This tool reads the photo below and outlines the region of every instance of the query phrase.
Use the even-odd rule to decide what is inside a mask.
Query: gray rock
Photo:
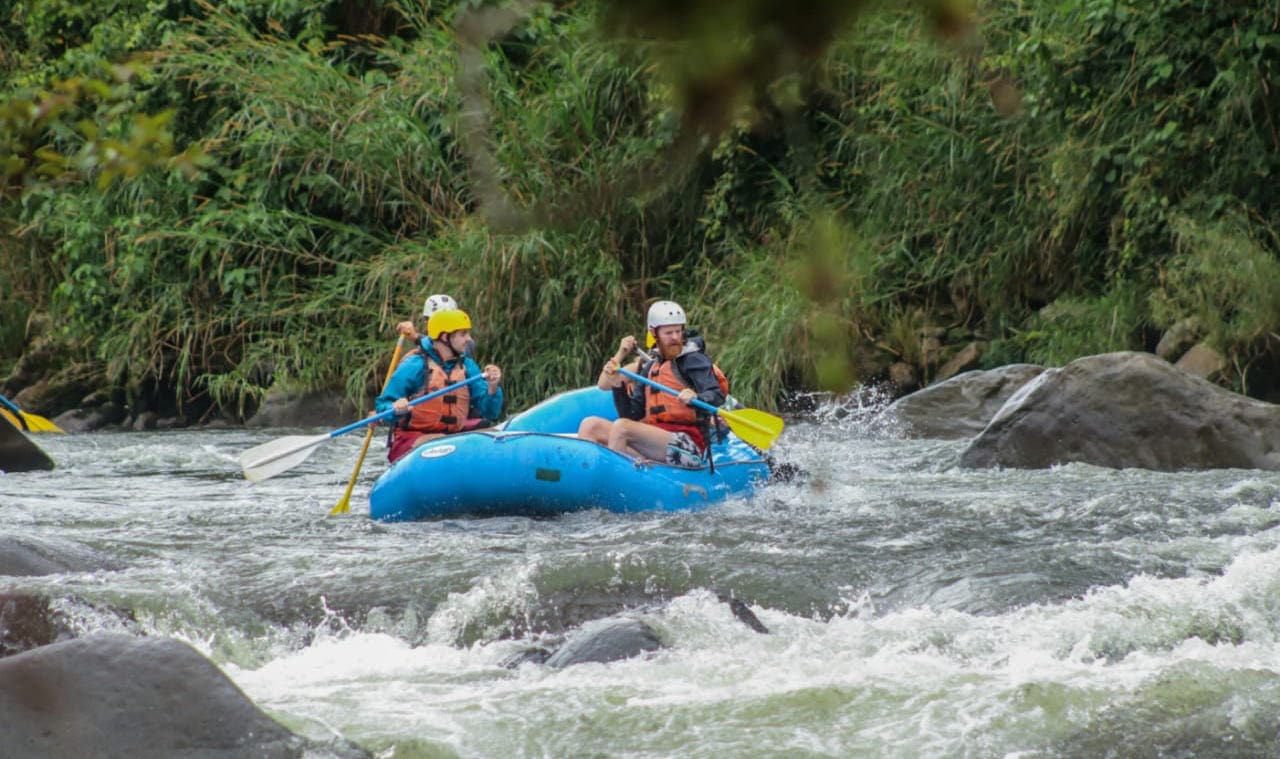
[[[1176,362],[1176,367],[1192,375],[1206,379],[1211,379],[1223,371],[1227,367],[1227,362],[1224,356],[1216,350],[1201,342],[1187,350]]]
[[[333,391],[298,393],[273,390],[267,394],[257,412],[245,424],[249,427],[340,427],[357,419],[357,411],[352,403],[343,394]]]
[[[940,368],[935,378],[935,382],[942,382],[976,366],[987,346],[984,341],[971,341]]]
[[[159,420],[159,415],[153,411],[144,411],[135,418],[132,423],[132,430],[139,431],[152,430],[156,428]]]
[[[47,597],[13,591],[0,591],[0,657],[11,656],[31,649],[74,637],[74,633],[53,610]]]
[[[109,631],[137,635],[145,634],[131,611],[74,597],[51,599],[45,596],[16,590],[0,591],[0,657],[11,656],[38,647],[75,638],[85,634]]]
[[[7,756],[40,757],[94,757],[98,759],[238,759],[243,757],[293,759],[303,756],[369,756],[349,745],[327,750],[297,736],[262,712],[215,666],[187,644],[174,640],[107,634],[47,645],[0,661],[0,733]]]
[[[544,662],[550,667],[559,668],[586,662],[609,662],[630,658],[643,653],[659,649],[662,643],[652,628],[640,620],[625,618],[615,618],[593,622],[583,626],[569,641]]]
[[[1205,332],[1198,318],[1188,317],[1177,322],[1163,334],[1155,350],[1156,355],[1170,362],[1174,362],[1197,342]]]
[[[971,437],[982,430],[1010,396],[1042,371],[1043,367],[1027,364],[1014,364],[991,370],[967,372],[899,399],[882,412],[887,417],[900,421],[908,435],[922,438],[959,439]]]
[[[754,631],[761,634],[769,634],[769,631],[745,602],[727,595],[719,594],[717,599],[729,606],[731,611],[737,619]]]
[[[110,402],[101,406],[90,408],[77,408],[58,415],[53,421],[67,433],[82,433],[95,431],[111,425],[118,424],[126,419],[128,412],[123,406]]]
[[[80,544],[64,540],[20,538],[0,536],[0,576],[38,576],[71,572],[83,572],[119,568],[117,563],[89,548]]]
[[[977,438],[959,456],[962,467],[1042,468],[1062,463],[1081,462],[1116,468],[1131,467],[1167,471],[1221,468],[1280,469],[1280,407],[1227,391],[1178,369],[1150,353],[1122,352],[1085,357],[1058,369],[1046,370],[1011,397]]]

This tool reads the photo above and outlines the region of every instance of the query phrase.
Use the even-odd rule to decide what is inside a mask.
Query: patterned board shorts
[[[682,432],[671,432],[666,451],[666,464],[688,469],[698,469],[702,467],[703,461],[702,453],[689,434]]]

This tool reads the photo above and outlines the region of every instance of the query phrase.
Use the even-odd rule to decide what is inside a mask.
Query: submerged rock
[[[86,572],[104,569],[112,570],[120,568],[114,561],[81,544],[63,540],[0,537],[0,576],[38,576],[71,572]]]
[[[603,663],[622,660],[661,648],[661,642],[655,631],[646,623],[638,619],[618,618],[597,621],[585,625],[560,648],[546,660],[545,664],[555,669],[587,662]]]
[[[737,619],[754,631],[761,634],[769,634],[768,628],[763,624],[746,603],[739,599],[722,594],[717,595],[717,599],[729,606],[731,611]]]
[[[945,439],[961,439],[971,437],[982,431],[1008,398],[1029,381],[1045,370],[1041,366],[1027,364],[1014,364],[991,370],[967,372],[899,399],[884,410],[883,416],[902,422],[907,434],[915,437]]]
[[[193,759],[332,757],[368,757],[367,753],[351,745],[318,746],[288,730],[256,707],[217,667],[188,645],[177,640],[105,634],[49,645],[0,661],[0,730],[6,755],[40,757],[114,757],[133,759],[185,757]]]
[[[567,641],[553,651],[543,646],[534,646],[507,657],[500,666],[513,669],[527,663],[542,664],[555,668],[560,668],[586,662],[608,662],[626,659],[661,648],[663,644],[655,630],[643,620],[631,617],[611,617],[586,623],[568,637]],[[744,601],[719,593],[716,598],[729,606],[735,618],[758,633],[768,634],[768,630]]]
[[[1131,467],[1167,471],[1219,468],[1280,469],[1280,407],[1231,392],[1189,374],[1148,353],[1122,352],[1085,357],[1058,369],[1047,370],[1016,392],[960,456],[962,467],[1042,468],[1062,463],[1080,462],[1115,468]]]
[[[12,591],[0,591],[0,658],[10,656],[59,641],[72,638],[74,634],[62,619],[52,610],[48,597]]]
[[[0,658],[17,654],[42,646],[75,638],[87,633],[109,631],[137,635],[145,634],[131,611],[74,597],[51,598],[18,590],[0,591]]]

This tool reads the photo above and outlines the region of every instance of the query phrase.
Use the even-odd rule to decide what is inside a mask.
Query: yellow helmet
[[[429,316],[427,327],[427,334],[432,340],[437,339],[444,333],[471,328],[471,322],[468,315],[459,309],[437,311]]]

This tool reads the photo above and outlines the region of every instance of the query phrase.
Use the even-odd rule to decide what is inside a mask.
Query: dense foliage
[[[244,412],[270,387],[341,388],[365,400],[393,343],[392,325],[416,313],[428,292],[451,292],[477,322],[481,358],[503,363],[516,406],[589,379],[622,334],[640,331],[646,299],[671,296],[685,304],[742,396],[767,407],[788,387],[842,387],[877,376],[895,359],[936,370],[922,336],[944,331],[948,346],[987,340],[987,365],[1022,359],[1053,364],[1106,349],[1151,348],[1163,329],[1188,318],[1232,362],[1223,381],[1246,387],[1280,342],[1279,196],[1269,189],[1280,168],[1280,10],[1271,2],[1069,0],[978,5],[981,54],[950,1],[861,13],[863,3],[662,3],[518,3],[499,12],[474,2],[112,0],[104,3],[14,2],[0,19],[0,161],[0,352],[10,364],[30,343],[29,316],[50,314],[68,373],[125,388],[136,408],[172,401]]]

